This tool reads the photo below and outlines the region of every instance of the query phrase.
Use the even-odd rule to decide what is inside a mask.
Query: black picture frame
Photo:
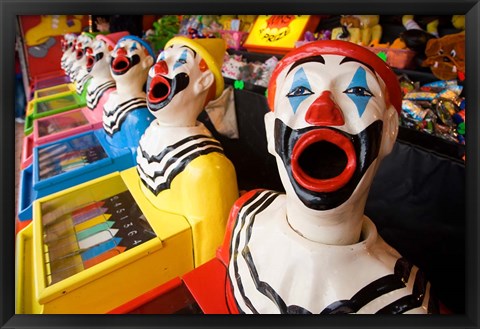
[[[478,222],[479,154],[478,135],[480,124],[478,113],[480,107],[479,92],[480,5],[477,0],[404,0],[400,1],[374,0],[316,0],[282,1],[224,0],[100,0],[65,1],[49,0],[28,1],[24,0],[0,0],[0,32],[2,45],[0,71],[1,80],[0,97],[1,106],[0,117],[0,213],[2,217],[0,229],[1,274],[0,278],[0,325],[4,328],[164,328],[192,328],[196,327],[215,328],[233,327],[238,328],[274,328],[327,327],[410,328],[438,327],[443,328],[478,328],[479,267],[478,242],[479,231]],[[466,98],[469,109],[466,120],[467,132],[466,159],[466,201],[467,226],[465,239],[466,247],[466,311],[464,315],[414,316],[259,316],[187,315],[183,316],[165,315],[81,315],[14,315],[15,263],[14,251],[15,239],[14,229],[15,207],[14,186],[15,182],[14,141],[14,47],[16,15],[62,14],[125,14],[129,15],[158,14],[372,14],[395,15],[408,13],[415,15],[439,15],[466,14]]]

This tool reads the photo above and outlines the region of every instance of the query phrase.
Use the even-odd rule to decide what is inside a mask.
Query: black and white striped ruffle
[[[82,94],[86,83],[91,77],[88,73],[79,80],[78,82],[77,80],[76,86],[76,90],[77,94],[81,95]],[[78,71],[77,74],[78,76]]]
[[[280,194],[272,191],[259,191],[246,201],[238,213],[230,242],[230,261],[228,269],[228,276],[234,291],[237,307],[240,313],[248,313],[259,314],[251,292],[246,292],[244,286],[244,280],[252,280],[257,291],[263,299],[267,298],[271,301],[280,314],[313,314],[309,309],[296,305],[288,305],[273,287],[266,282],[261,280],[258,274],[257,268],[249,248],[249,243],[252,233],[252,229],[256,216],[264,211],[276,198]],[[399,258],[396,262],[394,270],[392,274],[381,277],[362,288],[349,299],[336,301],[325,307],[319,314],[345,314],[356,313],[376,299],[403,288],[405,292],[398,294],[398,298],[378,310],[376,314],[399,314],[417,310],[422,307],[427,309],[429,313],[439,313],[435,298],[430,298],[430,284],[421,271],[403,258]],[[247,265],[247,270],[242,272],[247,274],[241,274],[239,270],[239,261]]]
[[[137,166],[137,170],[142,181],[156,196],[162,191],[169,188],[174,178],[183,171],[188,164],[197,157],[214,152],[224,153],[220,143],[213,138],[205,135],[195,135],[183,139],[176,143],[168,146],[161,153],[154,155],[149,154],[139,146],[139,153],[143,159]]]
[[[100,99],[106,90],[110,89],[115,87],[115,82],[113,81],[107,81],[96,88],[92,91],[91,91],[87,89],[87,98],[86,96],[87,103],[87,107],[91,110],[93,111],[97,105]]]
[[[147,104],[145,98],[133,98],[129,100],[116,106],[113,110],[109,111],[104,107],[103,116],[103,127],[106,133],[110,136],[114,135],[116,132],[120,131],[122,123],[126,118],[129,112],[139,108],[146,108]]]

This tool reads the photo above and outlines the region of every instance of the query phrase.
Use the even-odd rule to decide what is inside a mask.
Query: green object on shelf
[[[166,15],[161,18],[153,23],[154,34],[147,36],[146,38],[151,44],[155,52],[159,52],[159,51],[164,49],[166,42],[175,36],[179,31],[180,27],[180,23],[176,15]]]
[[[465,122],[460,122],[462,123],[458,124],[457,128],[457,132],[461,135],[464,135],[465,133]]]
[[[234,84],[234,88],[237,89],[243,90],[244,88],[244,81],[242,80],[235,80]]]
[[[386,62],[387,60],[387,54],[384,52],[382,51],[377,54],[378,56],[379,57],[384,61]]]

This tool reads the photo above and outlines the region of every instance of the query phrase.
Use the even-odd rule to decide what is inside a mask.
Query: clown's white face
[[[388,154],[393,146],[398,128],[398,118],[393,106],[387,107],[385,99],[385,85],[371,67],[351,58],[335,55],[325,55],[304,58],[295,62],[281,72],[277,79],[277,88],[274,101],[275,107],[274,112],[266,115],[266,126],[270,152],[276,156],[281,178],[286,190],[296,195],[309,208],[316,210],[329,210],[342,205],[356,193],[368,191],[379,160]]]
[[[76,41],[76,36],[77,35],[68,33],[69,34],[66,34],[62,40],[61,45],[62,43],[62,49],[63,53],[61,59],[61,68],[66,71],[66,63],[67,59],[71,54],[74,50]]]
[[[81,35],[77,40],[74,52],[72,54],[74,58],[70,68],[69,74],[71,79],[78,81],[88,73],[86,69],[87,58],[86,55],[86,49],[92,44],[92,39],[88,37]]]
[[[187,46],[178,44],[174,44],[159,54],[156,64],[149,71],[149,75],[147,85],[147,101],[149,109],[156,117],[161,122],[165,124],[178,125],[189,122],[194,122],[202,110],[204,101],[209,88],[214,82],[214,76],[198,53]]]
[[[117,84],[117,86],[125,84],[139,85],[143,85],[147,78],[147,74],[148,70],[153,63],[153,59],[143,45],[134,39],[123,39],[118,42],[111,54],[110,67],[111,73]]]
[[[77,74],[79,66],[78,65],[77,60],[83,56],[82,49],[83,49],[83,45],[89,43],[91,39],[83,35],[79,35],[74,42],[71,50],[65,60],[65,71],[70,78],[70,80],[74,81]]]
[[[342,56],[332,55],[322,55],[323,60],[306,62],[296,66],[292,65],[293,69],[285,76],[280,86],[277,85],[277,90],[275,102],[275,115],[295,130],[314,125],[324,125],[333,126],[352,134],[357,134],[375,121],[382,118],[385,107],[384,88],[383,83],[370,68],[356,61],[346,59]]]
[[[86,49],[86,68],[90,75],[94,76],[98,74],[102,75],[110,74],[110,65],[109,67],[110,59],[110,51],[107,44],[102,40],[97,39],[92,42],[91,46]]]

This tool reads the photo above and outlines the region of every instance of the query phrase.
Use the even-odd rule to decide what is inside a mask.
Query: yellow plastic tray
[[[48,284],[48,251],[43,240],[42,206],[51,209],[59,209],[66,206],[73,208],[90,202],[102,200],[127,190],[126,186],[120,173],[116,172],[37,200],[33,204],[33,222],[18,234],[17,259],[16,313],[22,314],[41,313],[104,313],[140,295],[169,280],[193,269],[192,235],[189,225],[184,217],[164,212],[139,204],[138,205],[155,233],[157,237],[53,284]]]
[[[27,104],[26,109],[26,116],[31,116],[34,112],[36,102],[44,101],[55,98],[70,94],[76,93],[75,86],[71,83],[67,83],[69,84],[64,84],[46,88],[35,91],[34,96]],[[38,96],[43,94],[50,94],[45,96]],[[54,92],[59,91],[61,92]]]
[[[74,84],[70,83],[66,84],[63,84],[37,90],[34,93],[34,100],[43,100],[48,99],[54,97],[62,96],[69,93],[76,92]]]

